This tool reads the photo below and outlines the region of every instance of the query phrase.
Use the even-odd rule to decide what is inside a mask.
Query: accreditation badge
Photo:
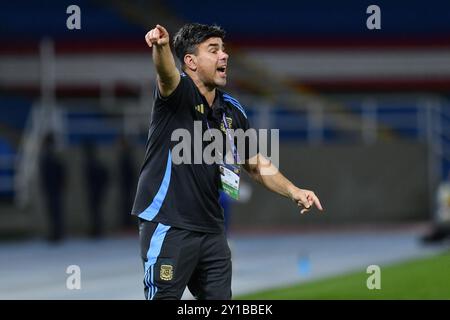
[[[221,163],[223,164],[219,164],[220,175],[221,181],[221,189],[227,194],[234,199],[237,200],[239,199],[239,192],[240,170],[240,166],[231,164],[227,164]]]

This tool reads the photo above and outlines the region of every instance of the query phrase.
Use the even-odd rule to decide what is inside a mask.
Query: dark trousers
[[[144,267],[144,288],[145,298],[150,300],[161,299],[181,299],[184,291],[187,286],[196,299],[221,300],[231,300],[231,275],[232,271],[231,260],[231,253],[224,233],[208,233],[196,232],[172,227],[159,223],[139,219],[139,228],[141,255]]]

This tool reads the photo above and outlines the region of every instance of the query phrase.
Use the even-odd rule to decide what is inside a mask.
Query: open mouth
[[[222,67],[218,67],[217,70],[221,76],[225,76],[226,74],[226,66],[220,66]]]

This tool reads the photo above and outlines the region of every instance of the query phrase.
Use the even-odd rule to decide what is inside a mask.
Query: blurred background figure
[[[120,203],[119,206],[122,230],[127,231],[134,231],[136,224],[136,218],[130,214],[133,204],[137,180],[136,177],[136,170],[133,157],[133,151],[125,135],[121,135],[118,140],[118,165],[117,169],[119,188],[119,199]]]
[[[450,170],[447,176],[447,180],[442,181],[439,185],[437,189],[436,196],[436,208],[431,232],[424,237],[423,239],[425,243],[430,243],[439,242],[446,239],[450,237]]]
[[[100,238],[104,233],[104,221],[103,212],[105,196],[108,188],[109,175],[106,167],[98,158],[95,145],[88,141],[83,144],[84,158],[84,167],[85,189],[87,193],[88,211],[91,223],[91,227],[89,235],[93,238]]]
[[[44,198],[45,208],[47,214],[49,225],[49,231],[48,240],[51,242],[58,242],[64,239],[65,233],[64,200],[66,181],[66,169],[64,163],[58,155],[55,149],[55,142],[53,133],[49,133],[44,137],[39,164],[40,180]]]

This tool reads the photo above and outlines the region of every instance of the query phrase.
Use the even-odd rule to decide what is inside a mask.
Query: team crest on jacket
[[[173,266],[171,265],[161,265],[160,270],[160,276],[161,280],[169,281],[172,280],[173,276]]]

